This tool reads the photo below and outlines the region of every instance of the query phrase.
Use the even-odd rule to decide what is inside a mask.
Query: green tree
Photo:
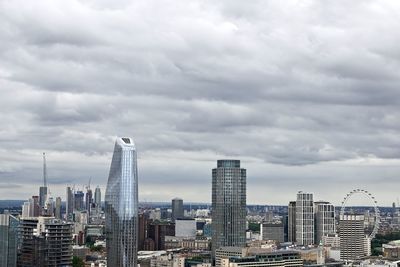
[[[84,261],[80,258],[76,256],[73,256],[72,262],[72,266],[75,267],[84,267],[85,265]]]
[[[249,230],[253,231],[254,232],[260,232],[260,224],[256,222],[249,222]]]

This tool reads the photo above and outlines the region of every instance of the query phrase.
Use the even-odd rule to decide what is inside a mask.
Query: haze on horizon
[[[261,1],[213,1],[209,0],[177,1],[42,0],[38,1],[1,0],[0,9],[0,199],[25,199],[37,194],[42,180],[42,151],[47,153],[48,183],[53,195],[65,198],[65,187],[70,184],[82,188],[92,177],[92,187],[99,185],[105,190],[115,136],[129,136],[135,140],[139,157],[139,200],[144,201],[168,201],[177,196],[191,202],[211,202],[211,169],[215,167],[217,159],[231,158],[240,159],[242,167],[247,169],[247,203],[287,205],[299,190],[313,192],[315,200],[323,199],[338,205],[347,192],[356,188],[364,188],[374,195],[380,205],[390,206],[399,197],[400,149],[400,38],[400,2],[387,0],[377,1],[319,1],[315,0]]]

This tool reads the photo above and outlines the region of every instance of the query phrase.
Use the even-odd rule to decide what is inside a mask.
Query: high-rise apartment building
[[[114,149],[107,186],[105,200],[107,255],[107,265],[111,266],[128,267],[137,266],[138,232],[138,184],[137,161],[137,154],[135,146],[131,138],[117,138]]]
[[[296,243],[296,201],[290,201],[288,207],[288,242]]]
[[[176,198],[172,199],[172,217],[171,215],[172,221],[174,221],[177,219],[181,219],[184,217],[183,200],[179,198]]]
[[[70,187],[67,187],[66,190],[66,218],[67,220],[71,220],[73,214],[74,206],[74,201],[73,196],[74,196],[72,191]]]
[[[328,202],[320,201],[318,202],[314,202],[315,220],[315,244],[317,244],[321,243],[323,236],[325,236],[329,234],[334,234],[335,232],[335,210],[334,206],[330,203]]]
[[[34,267],[41,266],[45,267],[68,266],[72,266],[72,225],[61,221],[51,217],[40,217],[36,218],[21,219],[19,230],[20,242],[20,253],[18,259],[18,266],[29,267]]]
[[[360,215],[344,215],[340,217],[339,224],[340,249],[340,259],[345,260],[354,260],[364,256],[364,244],[365,240],[364,227],[364,216]]]
[[[9,267],[17,267],[17,260],[18,238],[18,232],[19,220],[13,216],[8,214],[0,214],[0,266]]]
[[[245,246],[246,240],[246,169],[240,168],[240,160],[217,160],[217,168],[212,170],[212,226],[213,230],[212,247],[213,255],[215,254],[215,250],[221,247],[230,246],[234,246],[241,247]]]
[[[298,245],[305,246],[314,244],[314,214],[313,193],[306,193],[301,191],[297,193],[296,210],[296,242]]]

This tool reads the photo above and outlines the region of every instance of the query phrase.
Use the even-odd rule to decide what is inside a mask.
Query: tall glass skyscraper
[[[217,160],[217,168],[212,170],[212,247],[213,255],[215,255],[215,250],[224,246],[233,246],[244,247],[246,243],[246,170],[240,167],[240,160]]]
[[[129,267],[137,266],[138,230],[138,184],[137,161],[137,155],[135,146],[131,138],[117,138],[114,149],[107,186],[105,198],[106,230],[107,258],[107,266]]]
[[[18,231],[19,223],[18,219],[11,215],[7,214],[0,214],[0,266],[9,267],[17,267],[17,253]]]
[[[97,186],[95,190],[94,199],[95,205],[96,203],[96,207],[100,207],[101,205],[101,191],[99,187]]]

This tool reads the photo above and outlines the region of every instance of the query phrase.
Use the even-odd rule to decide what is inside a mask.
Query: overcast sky
[[[216,166],[216,159],[229,158],[240,159],[242,166],[247,169],[247,202],[251,204],[287,204],[300,190],[313,192],[316,198],[339,204],[348,191],[357,188],[369,189],[381,205],[391,205],[400,195],[400,2],[391,0],[335,1],[287,0],[283,1],[147,0],[140,1],[74,0],[0,0],[0,199],[25,199],[37,194],[42,178],[42,151],[47,153],[49,186],[54,196],[65,198],[65,186],[72,185],[80,189],[92,177],[92,185],[105,189],[116,135],[134,137],[138,151],[139,183],[139,200],[144,201],[169,201],[174,197],[180,197],[187,201],[211,202],[211,169]]]

